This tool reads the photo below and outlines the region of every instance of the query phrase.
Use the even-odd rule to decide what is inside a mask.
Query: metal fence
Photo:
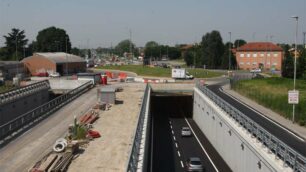
[[[70,91],[65,94],[54,99],[30,111],[13,120],[10,121],[0,126],[0,140],[2,140],[11,135],[11,134],[31,125],[34,122],[36,122],[48,116],[53,112],[69,102],[83,93],[89,88],[93,85],[90,81]]]
[[[50,87],[49,81],[48,80],[44,80],[44,81],[37,82],[24,87],[19,88],[11,90],[7,92],[3,93],[0,94],[0,105],[8,102],[13,101],[19,98],[27,96],[31,94],[33,94],[33,92],[37,92],[37,91],[45,89],[49,89]]]
[[[144,95],[142,100],[142,104],[138,120],[138,122],[134,137],[134,140],[130,154],[129,160],[126,171],[131,172],[136,172],[139,167],[141,171],[147,171],[148,151],[148,143],[150,130],[150,118],[148,113],[147,115],[147,109],[149,105],[150,93],[151,89],[149,85],[147,84]],[[142,139],[145,134],[146,141]],[[139,166],[139,161],[142,161],[142,164]],[[142,155],[142,158],[140,158],[140,155]],[[144,120],[147,119],[147,121]]]
[[[292,148],[287,145],[276,137],[263,128],[258,124],[242,113],[234,107],[225,101],[210,90],[205,86],[204,86],[197,82],[197,87],[214,102],[233,118],[237,122],[255,137],[260,141],[272,152],[281,159],[289,166],[295,171],[300,172],[306,172],[306,158]]]

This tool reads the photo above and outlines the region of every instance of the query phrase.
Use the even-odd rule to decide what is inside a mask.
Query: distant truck
[[[177,79],[192,79],[194,78],[192,74],[191,76],[186,70],[187,69],[179,68],[175,68],[173,69],[172,70],[172,78]]]

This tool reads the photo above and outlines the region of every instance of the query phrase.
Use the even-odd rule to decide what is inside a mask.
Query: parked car
[[[187,171],[194,172],[203,172],[204,170],[204,168],[200,159],[201,158],[195,157],[191,157],[187,159],[186,163]]]
[[[184,137],[192,136],[192,133],[189,127],[182,127],[181,132],[181,136]]]
[[[48,72],[39,72],[41,73],[37,73],[32,76],[43,77],[48,77],[49,76]]]
[[[60,77],[60,74],[58,72],[55,72],[48,75],[51,77]]]
[[[249,71],[252,73],[260,73],[261,71],[261,69],[259,67],[258,69],[253,69]]]

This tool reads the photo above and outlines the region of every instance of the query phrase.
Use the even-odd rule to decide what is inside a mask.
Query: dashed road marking
[[[235,97],[231,95],[224,91],[222,90],[224,89],[219,88],[220,91],[232,98],[241,104],[245,105],[247,107],[254,112],[266,119],[279,127],[286,131],[290,134],[297,138],[298,139],[304,142],[305,140],[302,138],[298,136],[297,135],[286,128],[282,126],[276,122],[264,115],[260,112],[251,107],[247,104],[241,101]]]
[[[174,131],[172,129],[171,131],[174,136]]]
[[[182,169],[183,167],[184,169],[184,165],[182,161],[180,161]]]
[[[172,125],[170,125],[171,130],[172,129]]]
[[[176,141],[176,137],[174,135],[173,137],[174,141]]]
[[[181,155],[179,151],[178,151],[177,151],[179,158]]]
[[[216,171],[217,172],[219,172],[217,168],[208,154],[199,140],[197,136],[193,130],[187,119],[185,117],[185,120],[191,130],[199,144],[205,154],[208,158],[212,165]]]
[[[178,148],[178,144],[176,142],[175,144],[176,148]]]

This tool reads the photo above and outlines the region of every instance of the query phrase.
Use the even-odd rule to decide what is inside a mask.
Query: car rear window
[[[196,165],[201,165],[201,162],[199,161],[191,161],[191,164]]]

